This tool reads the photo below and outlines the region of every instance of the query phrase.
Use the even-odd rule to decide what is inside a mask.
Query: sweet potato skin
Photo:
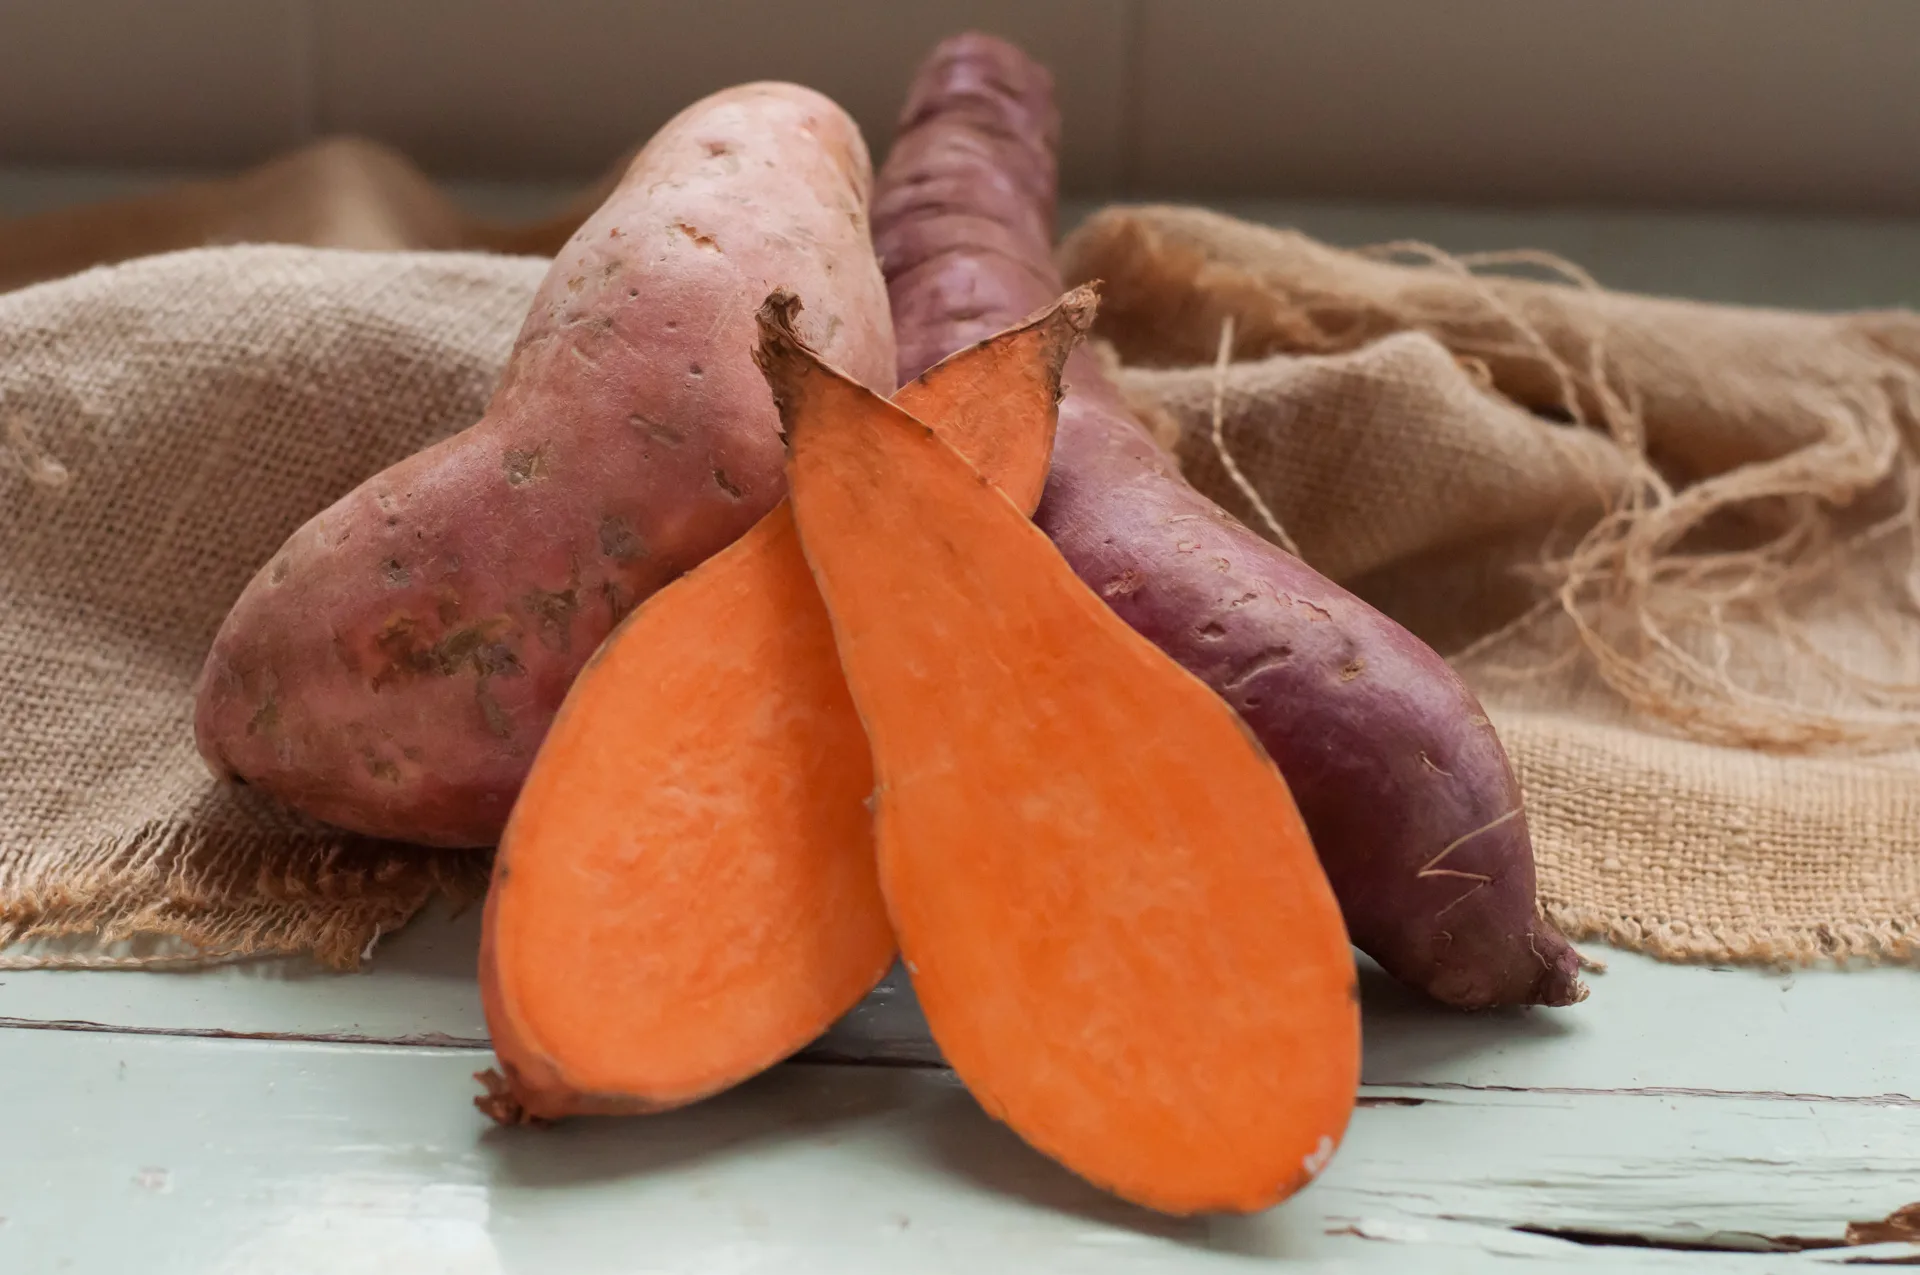
[[[883,283],[868,240],[869,156],[855,124],[826,97],[793,85],[751,83],[692,104],[647,143],[608,200],[562,249],[534,301],[487,414],[478,424],[380,473],[302,526],[249,584],[216,635],[198,686],[196,738],[215,774],[256,785],[318,819],[369,835],[443,846],[484,846],[496,840],[533,755],[575,674],[616,622],[641,600],[738,537],[784,495],[783,447],[771,396],[751,359],[757,303],[782,286],[805,298],[807,335],[854,375],[884,393],[893,390],[894,349]]]
[[[1078,574],[1127,622],[1232,704],[1286,776],[1356,944],[1399,980],[1452,1005],[1567,1004],[1585,997],[1577,954],[1537,910],[1534,863],[1517,780],[1481,705],[1449,665],[1405,629],[1238,522],[1187,483],[1085,349],[1070,358],[1049,481],[1036,519]],[[1026,313],[1062,288],[1051,254],[1056,125],[1049,76],[1021,52],[991,37],[970,34],[941,44],[915,81],[875,196],[876,238],[892,297],[902,380],[1011,315]]]

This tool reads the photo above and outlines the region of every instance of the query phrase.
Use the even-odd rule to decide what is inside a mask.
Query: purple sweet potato
[[[810,89],[754,83],[709,96],[668,122],[632,162],[613,194],[564,247],[536,296],[494,399],[478,424],[383,471],[302,526],[249,584],[218,632],[197,688],[196,731],[199,749],[216,774],[255,785],[318,819],[365,834],[442,846],[483,846],[496,841],[536,750],[575,675],[617,621],[641,600],[734,540],[784,496],[784,449],[772,396],[752,360],[757,305],[777,287],[801,296],[806,337],[828,358],[883,393],[893,390],[894,349],[886,295],[868,235],[871,162],[857,126],[833,103]]]
[[[1050,478],[1037,520],[1074,568],[1123,618],[1231,703],[1268,750],[1292,789],[1356,944],[1398,979],[1452,1005],[1569,1004],[1584,997],[1577,954],[1537,909],[1534,862],[1520,792],[1503,747],[1473,694],[1441,657],[1397,624],[1239,523],[1186,483],[1084,349],[1070,359]],[[1063,289],[1052,258],[1057,122],[1048,74],[1018,50],[991,37],[965,34],[937,47],[912,88],[874,195],[874,235],[892,299],[901,380],[1046,303]]]

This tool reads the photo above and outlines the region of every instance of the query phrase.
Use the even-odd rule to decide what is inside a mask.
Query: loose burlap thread
[[[1452,654],[1484,697],[1523,778],[1547,911],[1566,929],[1674,959],[1913,958],[1920,947],[1920,706],[1911,495],[1920,328],[1909,314],[1830,317],[1709,307],[1493,278],[1433,253],[1353,254],[1193,210],[1131,209],[1102,214],[1064,245],[1068,272],[1106,279],[1103,332],[1121,358],[1120,379],[1202,489]],[[191,682],[226,606],[290,531],[367,475],[478,418],[546,264],[535,259],[232,246],[153,258],[0,296],[0,940],[0,964],[113,964],[300,953],[345,966],[434,897],[477,898],[486,856],[369,842],[310,823],[209,778],[191,747]],[[42,943],[75,935],[89,942],[49,954]]]
[[[1678,959],[1800,962],[1823,958],[1915,959],[1920,942],[1920,318],[1907,312],[1826,315],[1721,307],[1609,292],[1569,265],[1527,252],[1461,260],[1414,243],[1352,253],[1194,208],[1111,208],[1085,223],[1061,248],[1068,278],[1105,280],[1101,330],[1119,361],[1123,387],[1203,492],[1448,653],[1485,701],[1522,778],[1546,911],[1566,932]]]

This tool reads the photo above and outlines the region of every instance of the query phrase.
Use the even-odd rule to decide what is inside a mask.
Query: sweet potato
[[[487,414],[474,426],[380,473],[299,528],[246,588],[217,634],[199,683],[195,730],[201,752],[215,773],[256,785],[309,815],[365,834],[450,847],[493,844],[562,697],[587,658],[633,605],[736,539],[785,494],[776,410],[752,361],[755,307],[777,286],[804,297],[809,334],[866,383],[890,392],[895,358],[883,284],[867,236],[870,159],[855,124],[827,98],[796,85],[756,84],[725,90],[687,108],[645,145],[607,201],[566,244],[538,292]]]
[[[501,1122],[666,1109],[718,1091],[751,1076],[814,1039],[873,986],[893,960],[894,939],[877,883],[868,800],[874,786],[867,741],[846,689],[827,618],[784,501],[734,543],[647,601],[617,627],[578,677],[542,746],[503,835],[487,900],[480,966],[483,1001],[500,1072],[478,1104]],[[899,391],[895,399],[968,456],[1026,513],[1037,504],[1048,468],[1063,361],[1091,319],[1092,293],[1084,289],[1011,331],[957,353]]]
[[[1037,520],[1079,575],[1125,620],[1234,705],[1286,775],[1339,900],[1353,941],[1397,978],[1451,1005],[1568,1004],[1585,997],[1577,955],[1537,908],[1533,857],[1520,791],[1504,750],[1471,691],[1436,653],[1386,617],[1240,524],[1186,483],[1084,349],[1070,361],[1052,471]],[[875,236],[892,298],[902,377],[1057,294],[1062,284],[1051,258],[1057,124],[1048,73],[1015,48],[989,37],[968,34],[942,44],[919,72],[875,191]]]
[[[1121,1197],[1167,1213],[1260,1210],[1299,1190],[1331,1159],[1353,1109],[1359,1073],[1359,1009],[1354,961],[1336,903],[1284,780],[1229,706],[1105,607],[1022,512],[929,427],[814,358],[772,311],[761,355],[789,434],[791,510],[874,761],[874,838],[886,907],[935,1042],[978,1102],[1039,1150]]]

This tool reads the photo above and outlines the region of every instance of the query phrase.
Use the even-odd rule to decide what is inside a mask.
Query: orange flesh
[[[893,961],[894,943],[876,878],[867,800],[873,787],[869,751],[840,670],[827,620],[784,502],[734,544],[645,603],[614,632],[579,677],[544,743],[507,824],[488,900],[481,963],[485,1011],[507,1082],[483,1107],[502,1119],[653,1110],[684,1104],[747,1078],[810,1042],[869,990]],[[1036,505],[1048,467],[1061,364],[1090,317],[1091,295],[1081,290],[1024,325],[946,360],[897,395],[977,453],[1027,510]]]
[[[1358,1083],[1359,1023],[1354,963],[1338,909],[1284,781],[1226,703],[1133,631],[1076,578],[1046,537],[930,429],[788,343],[770,372],[789,435],[789,499],[876,762],[879,876],[900,945],[937,1043],[980,1103],[1041,1151],[1122,1197],[1170,1213],[1265,1208],[1305,1185],[1325,1164],[1345,1131]]]

